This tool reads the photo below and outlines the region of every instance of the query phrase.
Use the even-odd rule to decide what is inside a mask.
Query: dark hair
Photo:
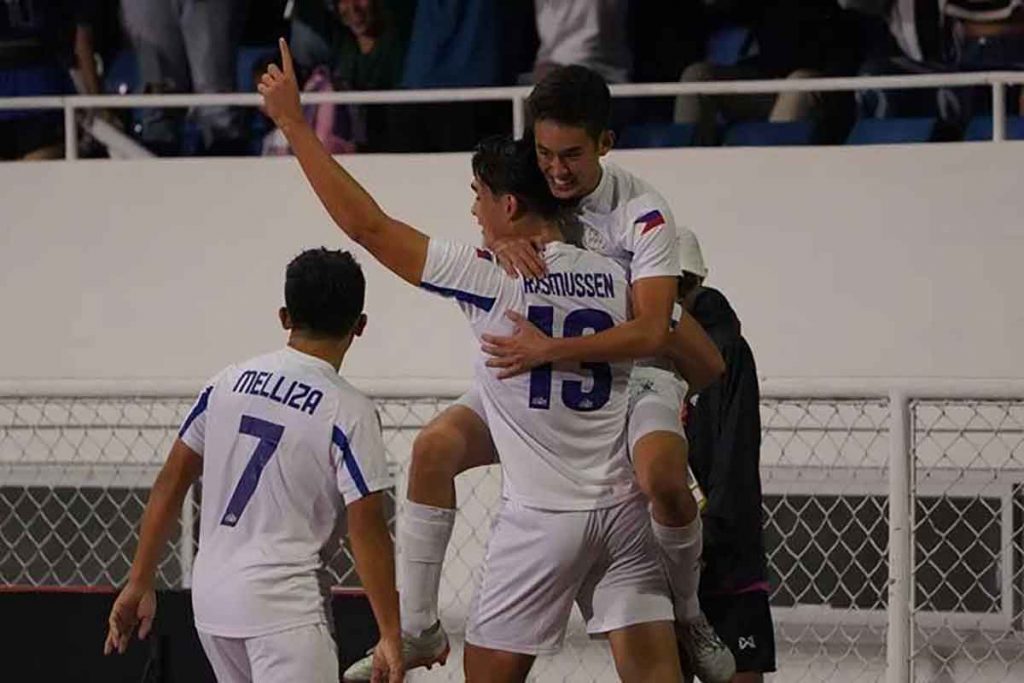
[[[594,141],[610,126],[611,97],[607,84],[600,75],[588,68],[578,65],[559,67],[550,72],[536,85],[526,101],[528,128],[532,130],[533,124],[538,121],[549,120],[564,125],[584,128]]]
[[[560,203],[551,193],[544,177],[540,170],[532,140],[525,139],[515,140],[505,135],[487,137],[477,145],[472,160],[473,174],[494,194],[511,194],[522,204],[527,212],[536,213],[546,218],[554,219],[559,215]]]
[[[294,328],[306,331],[318,336],[343,337],[349,334],[363,310],[365,295],[365,280],[360,266],[351,254],[346,251],[317,248],[303,251],[287,265],[285,287],[285,302]]]
[[[703,278],[691,272],[683,270],[677,278],[677,297],[680,299],[685,298],[692,290],[701,285]]]

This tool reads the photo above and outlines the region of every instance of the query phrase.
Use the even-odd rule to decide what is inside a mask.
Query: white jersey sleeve
[[[626,236],[626,249],[633,254],[630,266],[632,281],[650,277],[665,276],[678,276],[680,272],[677,231],[674,218],[666,202],[654,192],[647,192],[629,201],[623,218],[630,222]]]
[[[215,386],[217,377],[209,381],[197,398],[179,430],[178,438],[197,454],[202,455],[205,449],[206,425],[210,396]]]
[[[393,487],[393,481],[388,467],[379,416],[372,404],[368,402],[364,411],[345,422],[339,416],[332,428],[332,452],[335,463],[337,487],[347,505],[373,493]]]
[[[503,314],[500,298],[507,292],[511,280],[495,262],[492,252],[465,244],[432,238],[429,243],[427,257],[421,279],[421,288],[445,297],[455,299],[469,320],[475,325],[488,321]]]

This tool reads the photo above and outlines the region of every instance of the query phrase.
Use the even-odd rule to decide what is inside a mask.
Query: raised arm
[[[263,98],[263,108],[286,137],[309,183],[335,223],[352,239],[366,249],[385,267],[412,284],[419,286],[427,253],[428,237],[414,228],[387,215],[368,192],[327,152],[304,117],[301,109],[294,67],[287,43],[280,39],[282,69],[272,64],[257,86]]]

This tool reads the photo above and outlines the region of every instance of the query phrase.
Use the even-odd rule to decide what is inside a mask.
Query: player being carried
[[[486,366],[482,351],[473,369],[481,409],[492,431],[471,433],[491,455],[501,454],[505,497],[489,542],[483,579],[475,595],[467,629],[465,667],[468,680],[524,681],[535,656],[559,649],[574,599],[580,607],[591,633],[608,635],[619,676],[626,681],[679,681],[680,672],[672,623],[673,607],[657,554],[644,498],[639,491],[626,450],[627,385],[631,364],[627,359],[588,363],[558,363],[510,380],[502,380]],[[303,119],[287,46],[282,42],[283,71],[272,66],[259,85],[265,108],[285,134],[316,194],[338,226],[383,264],[409,283],[457,301],[477,336],[508,333],[514,328],[506,313],[515,309],[561,337],[586,336],[627,322],[631,302],[625,270],[609,258],[559,242],[558,204],[546,189],[530,144],[495,138],[482,143],[473,157],[474,210],[487,247],[513,235],[542,243],[546,277],[514,279],[494,263],[492,252],[432,238],[385,214],[365,190],[330,157]],[[423,660],[411,649],[404,653],[413,667],[445,659],[448,642],[436,625],[419,638],[431,642]],[[414,555],[420,551],[414,546],[402,549]]]
[[[286,348],[227,367],[207,384],[185,420],[148,499],[127,586],[120,593],[110,613],[105,652],[124,652],[135,627],[143,639],[150,630],[157,606],[153,586],[159,560],[190,486],[203,476],[199,548],[192,575],[193,608],[198,636],[219,682],[278,681],[337,682],[339,665],[330,616],[317,578],[323,569],[322,556],[344,508],[357,572],[369,598],[382,637],[375,651],[373,681],[403,681],[403,673],[393,548],[386,522],[384,491],[392,486],[378,418],[373,404],[337,374],[354,337],[361,334],[367,320],[363,312],[365,283],[361,269],[349,253],[315,249],[304,252],[288,264],[281,324],[291,332]]]
[[[612,258],[628,270],[632,290],[633,318],[599,334],[579,336],[553,334],[546,320],[529,320],[516,315],[516,335],[509,337],[484,336],[484,349],[495,356],[488,364],[501,370],[502,379],[530,371],[533,378],[551,363],[641,360],[668,353],[686,382],[657,362],[635,368],[630,383],[628,442],[636,478],[651,504],[651,515],[658,551],[670,583],[684,668],[708,683],[729,681],[735,670],[734,658],[701,614],[698,597],[702,528],[697,503],[687,481],[687,443],[678,412],[688,388],[697,391],[717,378],[725,368],[720,355],[694,320],[684,312],[673,332],[669,332],[679,267],[674,219],[666,202],[649,184],[615,165],[601,161],[614,142],[608,126],[611,104],[608,87],[600,76],[582,66],[556,68],[536,86],[527,101],[527,115],[541,170],[554,197],[575,208],[575,217],[584,225],[584,243],[589,249]],[[468,469],[495,462],[487,413],[482,408],[478,388],[474,388],[422,430],[414,443],[404,518],[399,530],[402,619],[410,666],[436,660],[439,644],[438,594],[442,563],[454,523],[455,477]],[[494,242],[498,261],[527,276],[543,276],[544,265],[530,241],[517,237]],[[345,679],[359,682],[369,677],[370,657],[347,669]]]

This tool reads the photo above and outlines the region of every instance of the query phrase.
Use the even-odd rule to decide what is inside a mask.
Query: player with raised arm
[[[484,576],[473,601],[468,627],[465,666],[469,681],[524,681],[536,655],[555,651],[561,643],[574,599],[581,608],[591,634],[608,635],[619,676],[626,681],[679,681],[680,673],[672,625],[673,607],[657,556],[644,499],[639,492],[626,449],[627,385],[631,362],[557,363],[511,380],[500,380],[480,352],[473,373],[502,466],[505,497],[488,546]],[[310,183],[336,224],[392,271],[411,284],[457,301],[478,336],[511,332],[507,311],[518,310],[558,337],[587,337],[628,321],[630,299],[625,270],[608,258],[559,242],[558,204],[547,190],[529,143],[501,139],[484,141],[473,157],[474,214],[482,228],[486,247],[512,235],[543,243],[544,278],[513,278],[494,263],[492,252],[432,238],[387,215],[324,149],[302,116],[287,48],[282,41],[283,71],[273,66],[260,84],[265,109],[286,135]],[[407,652],[407,662],[417,666],[416,652]],[[445,648],[442,631],[432,647]]]
[[[698,595],[702,533],[697,503],[687,481],[687,444],[678,409],[689,388],[696,391],[712,382],[725,370],[721,355],[694,320],[684,312],[673,331],[669,331],[679,269],[674,219],[667,203],[649,184],[615,165],[601,161],[614,144],[608,125],[611,107],[609,89],[599,75],[581,66],[556,68],[534,88],[527,102],[527,114],[541,169],[554,196],[575,208],[575,215],[584,227],[584,245],[615,260],[628,270],[632,289],[633,319],[597,334],[572,338],[552,336],[517,314],[514,337],[484,336],[484,349],[495,356],[489,363],[508,377],[559,362],[602,362],[668,356],[685,381],[659,363],[635,368],[632,380],[628,439],[637,480],[651,503],[651,515],[659,552],[673,592],[679,636],[689,667],[706,683],[728,682],[734,670],[734,659],[700,612]],[[428,661],[436,647],[435,631],[440,628],[437,604],[442,563],[454,523],[455,476],[470,468],[494,462],[487,419],[475,387],[427,425],[414,442],[404,523],[400,529],[402,593],[403,632],[416,661]],[[539,276],[545,271],[531,241],[515,237],[496,241],[494,249],[500,263],[524,275]],[[349,668],[345,676],[352,681],[368,679],[369,658]]]
[[[394,551],[387,526],[384,491],[392,486],[375,405],[337,374],[354,337],[361,334],[367,321],[363,311],[365,283],[360,267],[348,252],[314,249],[303,252],[288,265],[280,321],[290,333],[286,348],[227,367],[209,382],[190,411],[149,496],[127,585],[120,593],[110,614],[104,652],[124,652],[135,627],[146,638],[156,613],[154,582],[159,560],[190,486],[203,476],[199,548],[192,575],[193,608],[199,638],[219,682],[294,681],[337,682],[339,666],[328,602],[321,591],[322,555],[344,511],[356,569],[369,598],[381,636],[375,652],[372,681],[403,681],[398,602],[394,571]]]

